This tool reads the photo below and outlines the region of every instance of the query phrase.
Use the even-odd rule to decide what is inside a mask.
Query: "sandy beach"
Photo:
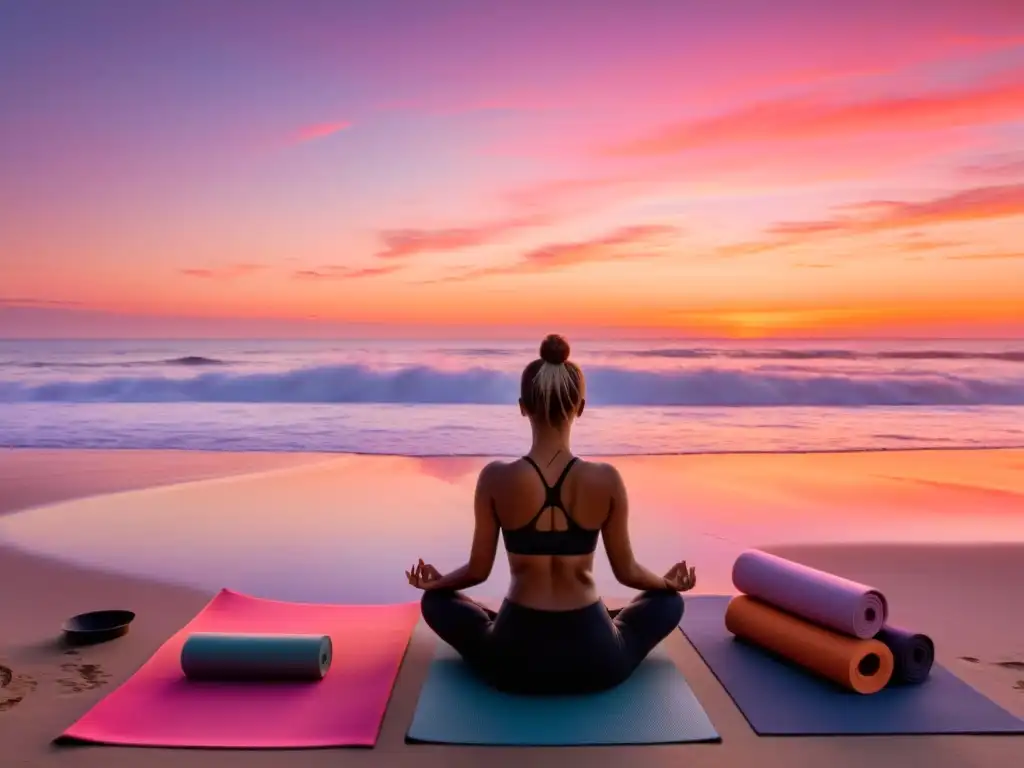
[[[332,765],[475,765],[485,760],[502,765],[521,764],[522,750],[406,745],[403,740],[432,649],[433,637],[421,625],[415,632],[375,750],[247,752],[51,746],[51,740],[107,692],[123,681],[168,637],[209,601],[212,592],[68,564],[7,547],[0,549],[0,664],[11,670],[10,682],[0,689],[0,764],[13,766]],[[901,623],[919,627],[936,639],[939,661],[1008,710],[1024,716],[1024,611],[1015,592],[1024,581],[1024,547],[1016,541],[1004,544],[837,544],[770,547],[785,556],[875,585],[887,593]],[[728,456],[673,457],[674,467],[693,476],[693,498],[738,504],[760,493],[778,503],[800,494],[819,503],[849,495],[854,478],[898,478],[892,487],[952,500],[964,515],[985,510],[1008,521],[1024,512],[1024,451],[989,451],[958,454],[878,454],[744,457]],[[719,745],[529,750],[529,759],[545,766],[563,763],[567,756],[596,765],[723,765],[800,766],[929,765],[941,768],[1020,765],[1024,759],[1024,737],[944,736],[759,739],[680,633],[665,641],[723,739]],[[0,450],[0,514],[92,496],[290,468],[305,472],[329,456],[162,452]],[[95,607],[130,607],[140,613],[129,636],[113,643],[69,653],[55,641],[63,618]],[[787,486],[785,467],[795,465],[814,480],[811,485]],[[756,479],[730,487],[720,480],[739,473]],[[880,495],[877,512],[882,514],[898,495]],[[635,476],[642,475],[643,459],[633,459]],[[431,472],[444,475],[443,459]]]

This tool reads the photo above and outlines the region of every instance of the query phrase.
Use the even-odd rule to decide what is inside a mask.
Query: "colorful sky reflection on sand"
[[[445,571],[465,562],[471,533],[471,497],[476,474],[485,460],[464,458],[342,457],[308,467],[77,501],[0,518],[0,541],[76,562],[213,590],[225,586],[264,596],[309,601],[388,602],[412,599],[401,572],[421,555]],[[1024,542],[1024,518],[1020,514],[1024,491],[1020,451],[839,455],[638,457],[617,460],[630,489],[634,545],[641,560],[656,569],[683,557],[701,568],[700,592],[729,592],[731,560],[745,547],[822,542],[894,542],[915,543]],[[501,553],[489,583],[474,591],[488,597],[501,596],[508,583],[507,566]],[[614,584],[603,554],[599,552],[597,575],[601,589],[613,598],[629,592]]]
[[[838,5],[800,0],[714,2],[504,3],[320,0],[152,4],[101,0],[72,4],[8,3],[0,14],[0,75],[5,109],[0,131],[0,336],[510,336],[556,327],[578,334],[729,336],[1010,336],[1024,332],[1024,153],[1024,13],[1006,0],[877,0]]]

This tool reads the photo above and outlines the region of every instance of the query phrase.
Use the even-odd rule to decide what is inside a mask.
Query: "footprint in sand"
[[[61,665],[60,669],[68,675],[57,680],[64,693],[79,693],[96,689],[107,684],[111,676],[99,664],[82,664],[69,662]]]
[[[1000,667],[1008,670],[1019,671],[1024,671],[1024,662],[1016,660],[1009,661],[989,662],[991,665]],[[959,659],[975,664],[981,663],[979,658],[968,656],[961,656]],[[1024,692],[1024,680],[1017,680],[1013,686],[1015,690]]]
[[[24,700],[25,696],[33,692],[38,684],[34,678],[28,675],[14,673],[12,669],[6,666],[0,665],[0,713],[12,709]]]

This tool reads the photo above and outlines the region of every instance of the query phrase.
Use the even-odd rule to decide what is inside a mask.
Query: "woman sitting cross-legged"
[[[475,494],[475,528],[469,563],[445,576],[422,560],[405,573],[410,584],[423,590],[422,613],[427,624],[459,653],[475,672],[494,687],[511,692],[538,694],[580,693],[608,689],[626,680],[652,650],[677,627],[684,609],[681,593],[696,584],[695,570],[677,562],[665,576],[658,576],[636,562],[629,539],[627,493],[618,471],[608,464],[581,461],[570,453],[570,431],[574,420],[584,412],[585,382],[581,369],[569,360],[569,345],[559,336],[548,336],[541,345],[540,356],[522,372],[520,410],[530,421],[534,438],[530,452],[519,461],[490,463],[480,473]],[[498,612],[491,611],[458,591],[484,583],[493,567],[499,533],[503,535],[511,572],[511,587]],[[642,591],[625,608],[610,613],[596,591],[593,576],[594,553],[600,535],[614,574],[620,584]]]

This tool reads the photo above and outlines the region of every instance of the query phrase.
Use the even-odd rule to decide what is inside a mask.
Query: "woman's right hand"
[[[696,584],[696,576],[694,567],[688,568],[686,561],[681,561],[673,566],[664,577],[664,580],[667,588],[679,592],[683,592],[691,590]]]
[[[405,572],[409,584],[423,590],[430,590],[442,577],[439,571],[433,566],[419,559],[418,563],[413,565],[411,569]]]

